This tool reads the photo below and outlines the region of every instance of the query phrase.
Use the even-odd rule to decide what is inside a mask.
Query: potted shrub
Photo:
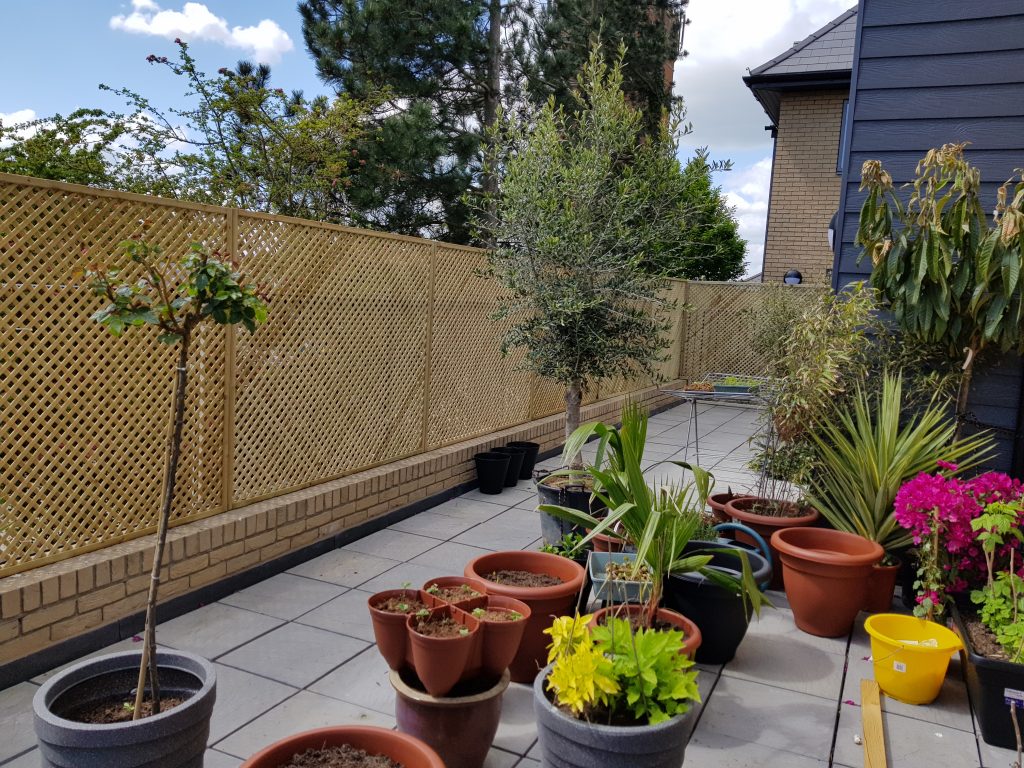
[[[940,462],[959,465],[959,471],[976,466],[991,455],[991,440],[985,433],[954,442],[955,421],[948,417],[948,405],[936,399],[905,421],[901,419],[904,404],[902,375],[885,373],[880,394],[871,397],[859,384],[849,407],[839,407],[810,434],[816,449],[816,471],[808,481],[806,498],[835,529],[856,534],[882,545],[886,552],[885,559],[873,569],[864,610],[884,613],[891,610],[896,579],[901,564],[895,554],[911,544],[910,534],[899,525],[893,514],[895,500],[901,486],[919,474],[932,469]]]
[[[687,737],[686,716],[692,702],[698,701],[697,672],[683,649],[683,634],[675,630],[634,629],[627,620],[614,619],[602,627],[589,624],[588,617],[560,617],[548,631],[552,638],[548,665],[534,681],[534,705],[542,764],[547,765],[609,766],[615,768],[677,768],[682,765]]]
[[[185,652],[158,652],[155,638],[157,605],[163,557],[174,499],[185,417],[190,351],[198,328],[205,324],[229,325],[242,324],[251,332],[266,318],[266,306],[254,286],[247,283],[231,259],[194,243],[186,255],[176,260],[166,257],[159,246],[145,239],[150,225],[143,221],[142,238],[121,243],[125,261],[116,265],[89,265],[84,274],[93,292],[109,304],[92,316],[116,336],[135,326],[154,326],[160,342],[177,348],[171,411],[171,426],[166,449],[162,498],[157,523],[150,587],[147,597],[142,651],[114,654],[81,662],[52,677],[36,694],[33,701],[34,719],[43,766],[63,766],[72,764],[135,765],[142,749],[146,761],[168,767],[201,766],[215,697],[215,678],[212,664]]]
[[[757,586],[744,551],[732,549],[739,562],[739,576],[708,567],[719,547],[685,553],[688,544],[709,528],[704,513],[704,502],[713,483],[710,473],[682,462],[671,463],[692,473],[692,481],[655,486],[648,484],[641,467],[642,447],[646,436],[647,414],[637,404],[628,404],[623,410],[621,428],[599,423],[584,424],[571,437],[565,448],[570,452],[594,436],[599,438],[597,456],[606,458],[608,464],[590,466],[588,470],[595,480],[594,494],[610,511],[606,517],[598,519],[566,507],[544,507],[545,511],[589,528],[583,542],[591,540],[613,526],[621,526],[626,537],[636,544],[636,553],[631,556],[632,569],[629,575],[635,582],[643,572],[649,575],[649,588],[642,590],[643,604],[617,607],[615,613],[630,616],[640,627],[653,628],[662,625],[675,625],[693,637],[687,639],[687,650],[695,652],[699,644],[699,631],[691,620],[661,605],[666,582],[671,574],[698,572],[714,583],[720,584],[756,612],[767,602]],[[602,609],[595,614],[597,623],[609,614],[609,609]]]
[[[291,763],[296,756],[303,755],[310,761],[318,757],[324,760],[335,758],[338,765],[372,767],[380,764],[378,756],[383,756],[406,768],[446,768],[445,764],[434,750],[421,741],[411,736],[383,728],[367,726],[335,726],[308,731],[287,737],[270,745],[243,763],[241,768],[281,768]]]

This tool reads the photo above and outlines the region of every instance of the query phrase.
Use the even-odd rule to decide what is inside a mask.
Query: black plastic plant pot
[[[538,443],[526,441],[512,441],[507,444],[508,447],[515,448],[522,448],[526,450],[519,473],[518,478],[522,480],[527,480],[531,479],[538,456],[540,448]]]
[[[161,699],[177,698],[184,699],[181,703],[154,716],[120,723],[96,724],[77,722],[75,715],[105,702],[131,702],[136,684],[141,651],[128,651],[86,660],[55,675],[36,692],[33,701],[34,724],[42,768],[152,768],[202,768],[215,698],[216,678],[212,663],[192,654],[174,651],[157,651]]]
[[[504,482],[504,487],[513,487],[517,485],[519,478],[520,469],[523,463],[526,453],[526,449],[507,446],[493,448],[494,452],[504,453],[509,455],[509,461]]]
[[[575,484],[562,487],[553,487],[544,482],[550,474],[547,470],[534,472],[540,504],[563,506],[593,515],[599,515],[605,508],[603,504],[596,500],[591,501],[591,491],[582,479]],[[547,513],[540,512],[542,538],[545,545],[553,546],[559,544],[563,537],[571,533],[583,535],[584,531],[581,527]]]
[[[955,609],[953,615],[957,632],[965,647],[960,655],[969,696],[977,718],[983,740],[988,744],[1000,748],[1016,750],[1016,738],[1011,717],[1011,701],[1017,701],[1017,719],[1019,727],[1024,731],[1024,664],[987,658],[977,653],[972,645],[962,615]]]
[[[671,574],[664,586],[664,605],[692,620],[700,628],[703,640],[696,653],[695,662],[709,664],[723,664],[732,660],[746,633],[752,615],[749,600],[745,603],[741,595],[712,582],[700,573]],[[706,541],[690,541],[681,555],[686,556],[701,550],[713,556],[708,566],[738,579],[741,575],[740,551],[748,557],[756,584],[769,579],[771,571],[768,561],[758,553],[725,543]],[[733,549],[737,554],[711,551],[717,549]]]
[[[508,471],[511,454],[498,452],[481,452],[474,455],[477,473],[478,486],[481,493],[493,495],[500,494],[505,486],[505,478]]]

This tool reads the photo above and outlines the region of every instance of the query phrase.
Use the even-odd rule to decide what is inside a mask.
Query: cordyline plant
[[[164,480],[145,619],[144,642],[132,718],[141,718],[147,672],[151,689],[152,715],[160,712],[160,694],[156,657],[155,616],[163,557],[174,496],[184,422],[190,348],[197,327],[208,321],[220,325],[242,325],[252,333],[266,318],[266,305],[255,286],[247,283],[232,260],[224,254],[210,251],[200,244],[193,244],[188,253],[178,259],[167,258],[159,246],[146,240],[150,223],[142,222],[142,236],[138,239],[121,242],[126,261],[118,265],[93,264],[86,268],[85,277],[94,293],[110,303],[91,317],[118,337],[132,327],[153,326],[159,330],[159,342],[178,347],[171,412],[171,425],[165,451]]]
[[[659,135],[644,137],[643,114],[628,103],[622,92],[622,56],[609,66],[596,48],[580,76],[579,110],[570,115],[551,101],[526,117],[498,121],[485,167],[500,174],[500,193],[483,201],[476,224],[489,245],[487,274],[503,288],[502,306],[495,318],[514,321],[502,344],[503,352],[524,351],[526,368],[565,387],[567,439],[579,426],[581,400],[587,387],[608,377],[647,375],[658,378],[654,366],[664,358],[669,304],[660,297],[667,283],[644,266],[658,260],[659,250],[686,226],[685,201],[672,191],[680,170],[675,154],[680,121],[668,118]],[[571,468],[583,467],[578,455],[569,458]]]
[[[870,255],[873,267],[871,283],[888,303],[905,334],[918,341],[946,345],[951,356],[962,357],[963,373],[957,399],[958,418],[964,419],[975,360],[988,347],[1024,352],[1024,307],[1021,300],[1021,272],[1024,259],[1024,171],[1019,170],[999,188],[991,224],[980,195],[981,173],[964,157],[964,142],[930,150],[918,164],[909,199],[904,203],[894,189],[891,176],[876,159],[863,165],[861,187],[869,192],[862,208],[856,242]]]

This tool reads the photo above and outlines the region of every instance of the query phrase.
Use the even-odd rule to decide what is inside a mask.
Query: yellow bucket
[[[958,651],[963,647],[960,639],[954,632],[936,623],[903,614],[874,614],[865,621],[865,630],[871,637],[871,649],[876,681],[883,692],[893,698],[909,704],[929,704],[939,695],[952,653]]]

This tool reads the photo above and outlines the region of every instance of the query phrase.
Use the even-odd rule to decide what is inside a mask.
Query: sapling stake
[[[160,247],[145,240],[151,224],[143,221],[141,238],[120,243],[129,263],[118,268],[92,264],[84,271],[93,293],[111,302],[92,317],[118,337],[132,326],[154,326],[160,331],[159,342],[178,345],[170,423],[164,455],[164,476],[151,575],[146,607],[144,638],[133,710],[133,721],[142,717],[147,674],[149,678],[153,716],[160,712],[160,693],[157,663],[155,629],[160,577],[175,492],[185,417],[189,358],[195,329],[207,318],[219,325],[243,324],[251,333],[266,317],[266,304],[255,286],[247,284],[232,262],[198,244],[193,244],[187,254],[177,261],[162,259]]]

